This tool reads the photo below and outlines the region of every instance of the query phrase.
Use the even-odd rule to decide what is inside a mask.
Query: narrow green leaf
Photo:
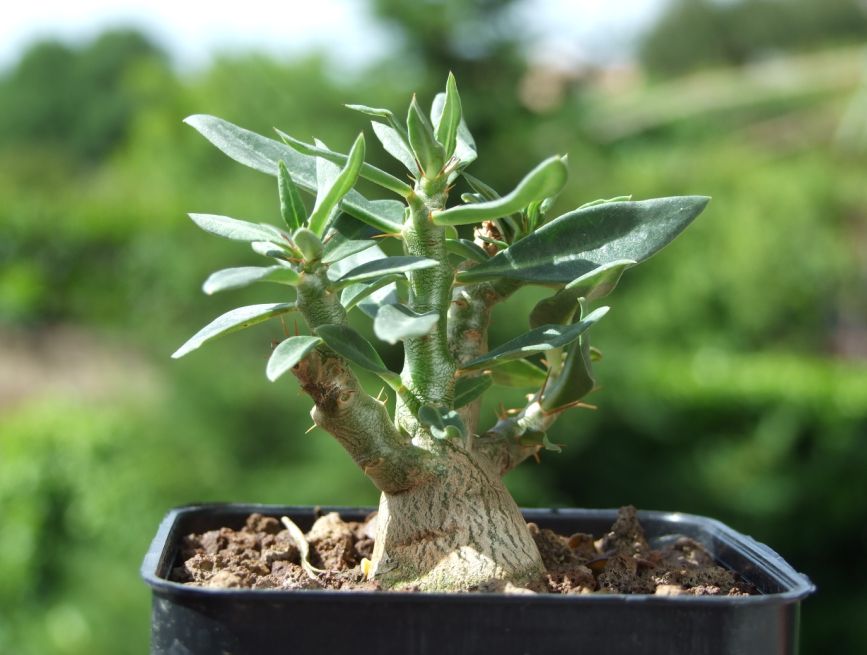
[[[436,140],[431,123],[421,110],[415,95],[413,95],[407,115],[407,130],[410,147],[426,176],[432,178],[437,177],[445,162],[445,155],[442,145]]]
[[[218,215],[191,213],[188,215],[198,227],[213,234],[232,240],[252,242],[257,241],[272,241],[281,239],[283,235],[276,227],[264,224],[258,224]]]
[[[273,351],[266,366],[266,377],[273,382],[285,373],[293,368],[318,344],[323,343],[320,337],[302,335],[289,337],[281,342]]]
[[[606,263],[565,285],[564,290],[578,297],[591,301],[604,297],[614,290],[625,270],[637,264],[636,260],[623,259]]]
[[[346,104],[344,106],[352,110],[371,116],[384,119],[388,122],[390,126],[405,138],[404,129],[400,124],[394,114],[390,110],[381,108],[375,108],[363,105],[353,104]]]
[[[434,122],[435,136],[438,142],[443,146],[445,153],[445,158],[451,157],[455,151],[457,131],[462,117],[461,103],[454,75],[450,72],[447,79],[445,98],[439,120]]]
[[[480,263],[487,261],[490,257],[482,248],[472,241],[465,239],[446,239],[445,246],[448,252],[468,260]]]
[[[340,174],[341,167],[324,158],[316,158],[315,162],[316,170],[316,180],[317,188],[313,210],[314,211],[320,206]],[[316,145],[324,148],[328,147],[319,139],[314,139]],[[335,206],[329,215],[336,215],[338,210]]]
[[[490,369],[493,383],[498,385],[517,388],[534,387],[540,387],[545,381],[547,377],[547,372],[525,359],[517,359],[499,363],[494,363]]]
[[[637,263],[632,260],[618,260],[599,267],[571,282],[552,296],[541,301],[532,309],[530,316],[530,326],[535,327],[550,323],[563,324],[571,322],[573,316],[578,308],[578,299],[594,300],[605,296],[615,288],[625,270]]]
[[[370,164],[363,162],[359,172],[359,176],[372,182],[403,197],[407,196],[412,190],[408,184],[386,172]],[[332,151],[328,148],[305,143],[279,130],[275,130],[285,143],[303,154],[324,159],[340,166],[345,166],[350,156]]]
[[[375,260],[364,263],[354,268],[333,281],[342,284],[374,279],[394,273],[402,273],[434,267],[438,264],[435,260],[413,256],[395,256]]]
[[[455,410],[437,406],[426,405],[422,405],[419,409],[417,417],[420,423],[428,427],[432,435],[437,439],[460,438],[466,435],[466,427],[458,414]]]
[[[544,325],[510,341],[469,362],[460,368],[467,370],[474,370],[488,368],[496,363],[525,357],[557,348],[561,348],[578,339],[581,333],[588,329],[591,325],[607,313],[609,307],[600,307],[593,312],[584,319],[571,325]]]
[[[458,124],[456,135],[454,152],[452,154],[461,162],[457,170],[461,171],[465,168],[477,158],[477,150],[475,142],[463,118],[461,118]],[[446,93],[441,93],[436,94],[431,107],[431,120],[434,126],[439,126],[446,102]],[[450,182],[457,175],[457,171],[449,179]]]
[[[499,199],[501,196],[491,187],[481,180],[465,172],[461,174],[473,191],[479,195],[482,199],[487,201]]]
[[[582,334],[577,341],[573,342],[569,347],[560,373],[543,392],[541,404],[545,410],[550,411],[568,405],[581,399],[595,389],[595,379],[593,375],[588,334]]]
[[[480,203],[473,203],[454,207],[441,211],[437,211],[432,214],[433,222],[438,225],[458,225],[474,223],[503,217],[522,210],[532,202],[542,200],[559,192],[565,184],[567,177],[567,169],[559,157],[554,156],[542,162],[525,176],[514,190],[501,198]]]
[[[387,275],[367,284],[363,283],[356,283],[350,284],[343,288],[341,294],[341,303],[347,312],[379,290],[391,284],[400,278],[399,274]],[[388,292],[382,294],[383,298],[375,300],[373,304],[375,310],[373,313],[374,317],[384,302],[384,299],[388,296]]]
[[[430,332],[440,319],[437,312],[418,314],[402,304],[388,304],[379,308],[373,324],[374,332],[378,338],[390,344],[394,344],[407,338],[424,336]]]
[[[704,209],[709,199],[701,196],[685,196],[633,202],[616,202],[597,205],[574,211],[553,220],[535,232],[492,257],[488,262],[458,273],[458,282],[467,283],[506,277],[537,284],[561,284],[570,282],[604,265],[621,260],[644,261],[673,240]]]
[[[349,361],[367,370],[377,373],[390,373],[372,344],[356,331],[348,326],[333,324],[318,326],[314,331],[332,350]]]
[[[240,267],[224,269],[212,273],[203,284],[203,292],[210,295],[220,291],[244,287],[258,281],[266,281],[289,285],[296,285],[300,280],[300,276],[293,270],[281,265],[266,267]]]
[[[385,151],[395,159],[403,164],[414,177],[420,176],[420,170],[415,158],[404,136],[397,130],[385,124],[373,121],[372,126],[374,133],[379,140]]]
[[[205,343],[217,338],[240,330],[294,310],[296,305],[290,303],[279,303],[275,304],[262,304],[243,307],[232,310],[220,316],[203,328],[173,353],[172,358],[179,358],[198,348]]]
[[[458,409],[470,403],[479,397],[492,385],[493,381],[489,375],[481,375],[474,377],[462,377],[458,378],[455,384],[454,409]]]
[[[333,235],[329,240],[325,242],[322,260],[325,263],[332,263],[366,250],[376,245],[375,240],[357,240],[345,239],[337,235]]]
[[[274,176],[278,175],[278,161],[284,161],[296,185],[310,193],[317,191],[315,159],[297,152],[281,142],[267,138],[218,118],[206,115],[193,115],[184,120],[214,145],[232,159],[251,168]],[[399,232],[403,223],[404,203],[394,200],[369,200],[353,189],[340,201],[341,208],[363,222],[387,233]]]
[[[301,198],[297,188],[288,170],[284,161],[280,160],[278,163],[278,186],[281,214],[283,219],[290,229],[296,229],[305,224],[307,217],[306,208]]]
[[[317,196],[317,204],[310,216],[308,224],[311,231],[321,237],[324,233],[332,214],[342,197],[348,193],[356,183],[361,167],[364,161],[365,147],[364,134],[360,133],[351,149],[346,163],[342,170],[321,200]]]

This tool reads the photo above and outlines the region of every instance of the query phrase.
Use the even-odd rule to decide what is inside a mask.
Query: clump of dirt
[[[296,542],[288,529],[275,518],[252,513],[241,530],[226,528],[185,536],[171,579],[193,586],[232,588],[285,589],[380,590],[379,585],[366,577],[366,561],[372,554],[376,515],[372,514],[363,522],[345,522],[334,512],[319,517],[304,537],[309,549],[308,561],[304,562]],[[528,527],[538,547],[547,571],[545,581],[534,590],[562,594],[609,593],[671,595],[749,595],[757,592],[729,570],[717,564],[700,544],[686,537],[673,537],[657,548],[651,547],[638,520],[635,507],[622,507],[611,530],[598,539],[583,533],[564,536],[530,523]],[[528,589],[507,587],[480,587],[479,591],[504,591],[508,593],[534,593]]]

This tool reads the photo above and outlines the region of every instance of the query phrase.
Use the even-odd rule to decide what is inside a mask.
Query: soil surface
[[[345,522],[334,512],[319,517],[309,532],[303,535],[308,555],[304,558],[292,531],[279,520],[259,514],[250,515],[241,531],[227,528],[185,536],[171,579],[193,586],[231,588],[281,589],[380,590],[377,582],[367,580],[366,571],[373,548],[376,514],[372,514],[363,522]],[[751,595],[757,591],[731,571],[719,565],[700,544],[686,537],[674,535],[650,546],[632,506],[622,507],[610,531],[599,538],[581,533],[565,536],[528,523],[547,570],[546,578],[535,591],[564,594],[610,593],[672,595]],[[503,591],[507,593],[535,593],[531,590],[494,583],[476,591]]]

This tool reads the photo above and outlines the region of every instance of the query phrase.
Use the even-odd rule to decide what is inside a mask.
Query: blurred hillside
[[[611,507],[626,503],[712,515],[774,547],[820,586],[803,611],[804,653],[832,643],[837,652],[858,652],[867,641],[867,574],[859,559],[867,546],[867,501],[862,490],[867,458],[867,68],[865,14],[855,0],[746,0],[724,3],[676,0],[644,39],[634,66],[614,68],[533,65],[510,17],[514,2],[438,0],[443,20],[430,22],[417,3],[377,0],[378,16],[402,34],[402,50],[355,79],[337,78],[317,54],[286,63],[253,53],[224,56],[200,74],[180,76],[165,53],[137,31],[113,31],[75,48],[52,40],[34,44],[0,79],[0,584],[0,653],[141,653],[147,650],[149,596],[136,571],[159,518],[173,505],[209,500],[307,504],[374,505],[374,489],[331,439],[317,430],[306,436],[308,404],[291,382],[269,385],[263,372],[271,341],[284,335],[279,322],[239,333],[177,363],[168,355],[207,320],[235,306],[275,301],[274,288],[256,288],[208,298],[198,291],[209,271],[254,260],[245,250],[200,233],[183,215],[202,210],[258,221],[278,220],[274,181],[229,161],[180,122],[189,113],[211,113],[266,134],[274,127],[345,150],[366,121],[341,106],[350,101],[402,111],[412,91],[428,101],[453,69],[481,156],[470,171],[504,190],[551,152],[568,152],[573,181],[556,205],[563,212],[589,200],[631,193],[637,198],[699,193],[715,198],[704,216],[661,255],[628,274],[610,299],[611,313],[593,334],[605,357],[596,368],[603,388],[590,398],[599,409],[569,414],[550,438],[566,447],[510,474],[509,485],[522,505]],[[538,291],[526,291],[498,311],[493,342],[514,336]],[[389,168],[389,159],[370,146],[370,161]],[[521,395],[505,390],[499,400],[516,404]],[[394,368],[399,352],[382,352]]]

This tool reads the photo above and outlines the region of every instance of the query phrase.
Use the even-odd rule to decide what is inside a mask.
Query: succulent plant
[[[360,134],[346,155],[320,142],[305,143],[278,131],[281,140],[267,138],[211,116],[195,115],[185,120],[233,160],[276,177],[282,225],[257,224],[217,215],[191,214],[192,221],[209,233],[247,243],[271,265],[215,271],[204,284],[206,294],[270,281],[288,287],[280,302],[242,307],[217,317],[173,354],[177,358],[216,338],[290,312],[299,313],[310,333],[288,337],[274,348],[265,372],[272,382],[290,371],[313,402],[312,421],[337,439],[382,493],[370,575],[388,589],[463,590],[496,581],[526,586],[544,575],[541,557],[515,503],[501,480],[503,474],[542,449],[558,450],[545,436],[553,422],[595,388],[588,330],[609,310],[596,302],[612,291],[625,271],[665,246],[703,210],[709,199],[698,196],[663,198],[634,202],[627,197],[593,201],[556,217],[549,214],[568,177],[565,155],[542,160],[505,196],[465,171],[477,157],[476,146],[464,120],[455,79],[450,74],[445,91],[436,96],[428,115],[413,96],[404,123],[389,110],[349,104],[349,108],[372,117],[373,132],[387,153],[407,169],[410,177],[394,175],[365,162],[365,135]],[[493,307],[527,284],[549,291],[531,311],[527,333],[489,349],[487,334]],[[524,406],[507,411],[490,426],[480,426],[479,396],[495,385],[535,388]],[[404,343],[403,371],[390,371],[373,345],[347,322],[353,309],[372,317],[374,334],[386,343]],[[372,372],[395,392],[395,411],[391,417],[385,401],[361,388],[356,370]],[[362,178],[397,198],[369,200],[354,188]],[[386,241],[399,242],[404,254],[387,256],[383,247]],[[467,191],[450,204],[453,188],[460,183]],[[310,209],[302,194],[316,197]]]

